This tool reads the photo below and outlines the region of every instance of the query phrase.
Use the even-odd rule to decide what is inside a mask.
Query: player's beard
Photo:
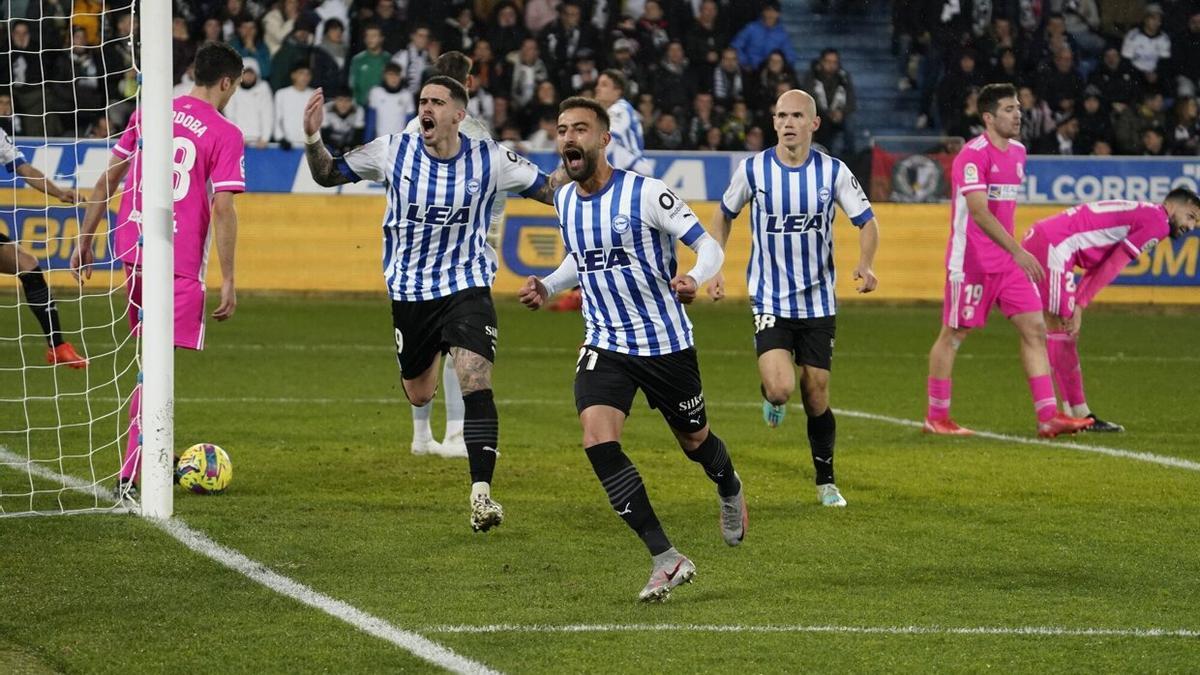
[[[1168,218],[1169,230],[1169,236],[1171,240],[1176,240],[1182,237],[1184,233],[1176,218],[1173,216]]]
[[[567,173],[568,177],[577,182],[584,182],[591,178],[597,167],[598,162],[597,151],[594,150],[589,152],[578,146],[572,146],[565,149],[560,155],[563,162],[564,169]],[[573,151],[577,152],[582,155],[582,160],[577,168],[573,169],[567,155]]]

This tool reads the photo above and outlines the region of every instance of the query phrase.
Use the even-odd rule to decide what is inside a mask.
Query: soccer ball
[[[228,455],[223,449],[214,444],[195,444],[186,450],[179,458],[176,473],[177,482],[183,487],[197,494],[219,494],[227,488],[233,477],[232,465]]]

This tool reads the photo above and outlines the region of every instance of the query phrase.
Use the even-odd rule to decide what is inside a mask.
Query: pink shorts
[[[205,288],[202,282],[195,279],[176,276],[174,280],[174,342],[176,347],[197,350],[203,350],[205,309]],[[142,305],[141,272],[140,268],[126,264],[126,285],[129,303],[129,319],[132,332],[136,335],[140,334],[141,327],[139,315]]]
[[[1044,279],[1037,285],[1044,303],[1043,310],[1066,319],[1073,316],[1076,303],[1076,278],[1069,262],[1057,259],[1058,255],[1051,252],[1049,244],[1032,229],[1021,242],[1021,246],[1035,257],[1041,264],[1046,273]]]
[[[1042,312],[1042,301],[1038,289],[1018,266],[1013,265],[1009,270],[996,273],[965,273],[960,281],[948,279],[945,285],[943,323],[950,328],[976,328],[984,326],[991,308],[997,304],[1006,317],[1029,312]]]

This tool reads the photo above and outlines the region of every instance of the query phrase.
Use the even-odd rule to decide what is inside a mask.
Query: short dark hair
[[[194,79],[196,84],[200,86],[213,86],[226,76],[235,81],[242,73],[244,68],[243,59],[229,44],[210,41],[203,44],[196,53],[194,64]]]
[[[1184,187],[1176,187],[1169,192],[1165,201],[1180,201],[1197,208],[1200,208],[1200,195],[1188,188]]]
[[[596,100],[579,96],[573,96],[566,99],[560,103],[559,110],[560,114],[572,109],[583,108],[591,110],[606,131],[610,128],[610,120],[606,109],[599,103]]]
[[[393,72],[399,75],[403,73],[402,67],[398,64],[389,61],[384,67],[383,71],[385,74],[389,72]]]
[[[820,57],[822,59],[826,56],[831,54],[840,57],[839,51],[836,48],[828,47],[821,50]]]
[[[603,70],[600,74],[602,76],[608,77],[619,90],[624,94],[627,90],[628,84],[627,79],[623,71],[613,68]]]
[[[1015,87],[1010,83],[992,83],[984,86],[979,92],[977,103],[978,109],[981,115],[985,113],[995,115],[998,109],[1000,100],[1007,98],[1017,98],[1017,92]]]
[[[464,85],[473,65],[472,60],[461,51],[449,51],[437,58],[432,67],[434,74],[449,77]]]
[[[422,88],[432,85],[445,87],[449,90],[451,98],[459,102],[465,108],[468,103],[468,94],[463,84],[458,81],[444,75],[435,75],[427,80],[422,86]]]

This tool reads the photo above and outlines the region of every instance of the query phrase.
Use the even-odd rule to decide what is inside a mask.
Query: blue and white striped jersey
[[[651,171],[651,164],[644,156],[645,151],[643,130],[638,113],[632,104],[625,98],[621,98],[607,109],[610,120],[610,130],[611,139],[606,153],[609,164],[615,168],[650,175]]]
[[[582,295],[585,321],[585,345],[635,356],[654,356],[680,351],[693,346],[692,324],[668,284],[677,271],[676,239],[692,247],[706,234],[692,210],[659,180],[616,168],[606,186],[594,195],[580,196],[575,182],[559,188],[555,195],[555,205],[566,250],[576,263]]]
[[[492,286],[497,267],[497,256],[485,238],[497,193],[517,191],[524,195],[537,191],[547,178],[533,164],[489,139],[473,140],[460,133],[461,151],[452,159],[438,159],[428,152],[420,135],[406,133],[383,136],[336,159],[337,169],[351,181],[368,180],[385,183],[388,204],[383,220],[383,269],[391,299],[402,301],[419,301],[440,298],[468,288]]]
[[[751,223],[752,250],[747,268],[747,280],[754,313],[790,318],[817,318],[835,315],[836,309],[832,227],[835,219],[834,204],[839,205],[857,228],[874,218],[870,204],[859,183],[842,161],[812,149],[808,160],[799,167],[789,167],[780,162],[773,146],[742,161],[732,175],[731,183],[722,199],[721,209],[732,219],[752,200]]]

